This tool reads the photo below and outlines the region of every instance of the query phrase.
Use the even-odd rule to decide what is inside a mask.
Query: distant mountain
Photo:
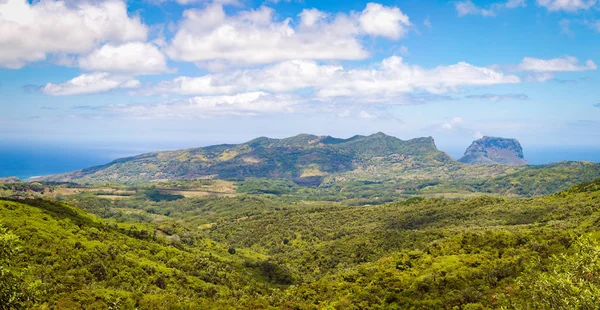
[[[441,166],[447,163],[456,163],[446,153],[439,151],[431,137],[414,139],[405,141],[382,133],[366,136],[356,136],[346,139],[335,138],[330,136],[319,136],[304,134],[284,139],[258,138],[245,143],[232,145],[220,145],[176,151],[155,152],[116,160],[110,163],[73,172],[44,178],[45,181],[76,182],[129,182],[192,178],[242,179],[251,177],[266,178],[282,178],[291,179],[298,183],[319,184],[325,176],[335,173],[354,171],[365,171],[373,167],[400,166],[412,169]]]
[[[466,151],[463,157],[459,161],[463,163],[478,165],[482,164],[487,165],[500,164],[513,166],[528,165],[528,162],[524,159],[523,150],[517,139],[511,139],[495,137],[489,137],[485,136],[473,142]]]
[[[10,176],[8,177],[0,177],[0,183],[12,183],[21,182],[21,179],[15,176]]]

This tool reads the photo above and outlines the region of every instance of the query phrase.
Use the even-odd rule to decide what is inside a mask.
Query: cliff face
[[[463,157],[459,161],[464,163],[476,165],[481,164],[488,165],[497,164],[517,166],[520,165],[526,165],[529,163],[524,159],[523,150],[517,139],[511,139],[486,136],[473,142],[466,151]]]

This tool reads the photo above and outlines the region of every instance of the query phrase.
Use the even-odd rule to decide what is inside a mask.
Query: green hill
[[[227,179],[242,179],[250,177],[261,178],[285,178],[308,184],[319,184],[323,178],[328,175],[356,170],[373,165],[384,165],[399,164],[413,168],[434,167],[453,161],[450,157],[436,148],[432,138],[421,138],[405,141],[380,133],[367,136],[357,136],[347,139],[340,139],[327,136],[301,135],[284,139],[258,138],[243,144],[231,145],[220,145],[183,150],[150,153],[116,160],[108,164],[61,175],[44,178],[49,181],[72,182],[130,182],[175,179],[216,178]]]
[[[202,198],[126,203],[74,196],[70,201],[104,216],[105,220],[61,202],[40,199],[0,200],[0,308],[115,309],[439,309],[594,309],[600,296],[598,266],[600,262],[600,218],[598,181],[577,185],[556,195],[526,199],[481,197],[458,201],[416,198],[375,206],[353,207],[333,203],[289,204],[254,196],[226,198]],[[140,212],[139,206],[151,215],[165,214],[150,221],[114,220],[108,209],[120,208],[121,212]]]
[[[239,191],[246,193],[260,193],[283,194],[294,200],[324,200],[333,201],[350,200],[356,204],[377,204],[417,195],[426,197],[467,198],[483,193],[519,197],[528,197],[552,194],[566,189],[575,184],[600,178],[600,164],[581,162],[567,162],[545,165],[526,165],[516,166],[487,162],[483,164],[469,164],[458,162],[437,149],[432,138],[419,138],[406,141],[381,133],[368,136],[356,136],[346,139],[305,134],[283,139],[258,138],[245,143],[233,145],[218,145],[184,150],[157,152],[119,159],[105,165],[38,179],[43,182],[72,182],[83,184],[121,183],[134,186],[163,183],[167,181],[183,181],[209,179],[222,179],[235,181]],[[487,138],[473,143],[493,143],[484,147],[488,157],[500,162],[521,156],[521,148],[517,141],[510,139]]]
[[[154,226],[141,223],[111,223],[78,209],[58,202],[38,199],[20,201],[0,200],[0,270],[12,271],[0,276],[6,285],[10,279],[14,285],[9,287],[0,284],[0,309],[20,309],[42,304],[59,309],[131,309],[135,308],[150,309],[213,307],[231,303],[235,291],[238,296],[248,287],[253,287],[252,291],[257,293],[266,292],[261,273],[242,266],[243,261],[256,259],[241,252],[233,255],[227,252],[227,247],[201,237],[186,228],[175,225]],[[1,260],[6,252],[2,242],[8,236],[18,237],[18,249],[10,260]],[[13,291],[12,298],[6,293],[9,289]]]

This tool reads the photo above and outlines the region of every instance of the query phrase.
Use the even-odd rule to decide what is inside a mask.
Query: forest
[[[360,203],[343,195],[327,200],[304,200],[292,184],[271,181],[274,192],[257,192],[257,180],[240,184],[211,180],[181,181],[132,186],[108,184],[87,187],[71,184],[45,183],[6,183],[1,186],[0,217],[0,302],[2,309],[328,309],[597,309],[600,293],[600,180],[581,183],[550,195],[518,198],[489,195],[457,199],[428,198],[419,196],[389,198],[392,202]],[[319,189],[304,186],[303,191]]]

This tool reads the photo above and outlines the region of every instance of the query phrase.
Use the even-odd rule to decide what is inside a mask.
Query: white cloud
[[[551,72],[532,72],[534,73],[529,73],[525,75],[525,80],[529,82],[545,82],[556,79],[555,78],[555,74]]]
[[[419,66],[405,64],[401,57],[393,56],[383,60],[378,69],[359,69],[347,70],[336,74],[336,80],[330,82],[318,90],[318,95],[323,98],[340,97],[357,98],[361,100],[384,101],[402,94],[419,90],[435,94],[440,94],[455,91],[462,86],[519,83],[520,79],[516,76],[504,74],[487,68],[477,67],[464,62],[446,66],[439,66],[433,69],[425,69]]]
[[[550,11],[561,11],[574,12],[580,10],[587,10],[595,6],[598,0],[537,0],[537,5],[545,7]]]
[[[570,56],[566,56],[561,58],[548,59],[548,60],[533,58],[529,57],[525,57],[518,66],[519,69],[524,71],[543,72],[561,72],[578,71],[597,70],[597,65],[591,60],[587,60],[584,65],[579,64],[579,60],[577,58]]]
[[[506,8],[512,8],[525,7],[526,5],[525,0],[508,0],[507,2],[503,4]]]
[[[493,11],[489,10],[482,9],[476,6],[473,2],[468,0],[469,1],[464,1],[456,2],[455,4],[455,8],[457,12],[459,17],[470,15],[471,15],[494,16],[495,14]]]
[[[593,30],[600,33],[600,21],[586,21],[583,23]]]
[[[404,36],[407,32],[410,25],[409,17],[401,12],[399,8],[395,7],[386,7],[377,3],[368,3],[366,7],[362,12],[358,18],[361,29],[367,34],[377,36],[382,36],[394,39],[398,39]]]
[[[474,134],[474,138],[476,139],[480,139],[483,138],[484,135],[479,131],[476,131]]]
[[[462,118],[458,117],[455,117],[450,120],[442,124],[441,128],[445,130],[452,130],[457,128],[457,126],[461,125],[463,122]]]
[[[408,17],[395,7],[388,7],[373,3],[369,3],[363,12],[340,13],[333,16],[315,9],[306,9],[299,15],[300,21],[296,27],[291,17],[278,21],[272,8],[263,6],[255,10],[242,11],[232,16],[227,15],[220,4],[212,4],[203,9],[191,9],[185,11],[183,20],[179,25],[175,35],[166,50],[172,59],[195,62],[202,66],[222,68],[229,64],[242,65],[265,64],[296,59],[312,59],[323,60],[340,59],[349,60],[364,59],[369,55],[360,42],[362,36],[380,36],[397,39],[405,35],[410,24]]]
[[[83,74],[68,81],[60,84],[47,83],[43,88],[42,86],[41,91],[46,94],[55,96],[70,95],[87,94],[101,92],[121,88],[135,88],[140,86],[140,81],[124,76],[113,76],[105,72],[96,73]]]
[[[496,102],[508,100],[529,100],[529,97],[525,94],[485,94],[481,95],[472,95],[466,96],[466,98],[471,99],[479,99],[492,101]]]
[[[154,74],[167,72],[169,71],[165,57],[159,49],[153,44],[140,42],[131,42],[119,45],[106,44],[83,57],[79,58],[79,66],[83,69],[91,71],[101,71],[125,73],[140,74]]]
[[[312,89],[316,98],[321,100],[342,97],[365,101],[387,101],[400,95],[418,90],[439,94],[458,90],[460,86],[505,84],[521,82],[518,77],[501,73],[487,68],[478,67],[462,62],[448,66],[439,66],[433,69],[425,69],[421,67],[405,64],[401,57],[393,56],[384,60],[375,67],[367,69],[346,69],[341,66],[321,65],[315,61],[305,60],[288,61],[258,69],[239,70],[226,73],[211,74],[200,77],[179,77],[169,81],[161,82],[148,91],[163,93],[196,94],[210,95],[257,91],[280,92],[291,92],[303,89]]]
[[[147,26],[143,25],[138,17],[128,17],[126,3],[116,0],[112,0],[101,2],[89,2],[83,1],[68,5],[64,2],[50,0],[35,2],[31,5],[25,0],[2,0],[0,4],[0,66],[11,68],[19,68],[30,62],[44,60],[49,53],[87,53],[102,42],[125,42],[146,39],[148,31]]]
[[[432,26],[429,16],[423,21],[424,26],[425,26],[430,29],[432,28]]]
[[[222,94],[230,94],[242,92],[262,91],[279,92],[288,92],[304,88],[308,88],[326,84],[335,79],[335,72],[344,70],[342,66],[320,65],[316,61],[305,60],[294,60],[272,65],[259,69],[253,69],[239,70],[227,73],[211,74],[200,77],[179,77],[169,81],[163,81],[151,89],[158,92],[170,92],[184,94],[205,94],[209,95]]]
[[[281,113],[292,112],[294,107],[298,102],[294,96],[288,95],[275,95],[263,92],[253,92],[249,93],[242,93],[234,95],[218,96],[200,96],[172,102],[152,105],[129,105],[111,106],[110,110],[129,117],[138,118],[164,119],[173,118],[205,118],[214,116],[235,115],[240,115],[251,116],[266,113]]]
[[[506,9],[512,9],[526,6],[525,0],[509,0],[505,2],[495,3],[487,8],[482,8],[476,5],[470,0],[462,1],[455,2],[455,8],[457,12],[459,17],[463,17],[469,15],[479,15],[488,17],[496,15],[498,11]]]
[[[561,34],[572,35],[573,35],[573,33],[570,28],[571,22],[571,21],[567,19],[563,19],[559,21],[559,25],[561,29]]]
[[[319,11],[318,9],[313,8],[311,9],[305,9],[299,14],[300,18],[301,25],[307,27],[312,27],[316,25],[328,16],[328,14],[324,12]]]
[[[377,116],[366,111],[362,110],[359,114],[359,117],[365,119],[373,119],[377,118]]]

